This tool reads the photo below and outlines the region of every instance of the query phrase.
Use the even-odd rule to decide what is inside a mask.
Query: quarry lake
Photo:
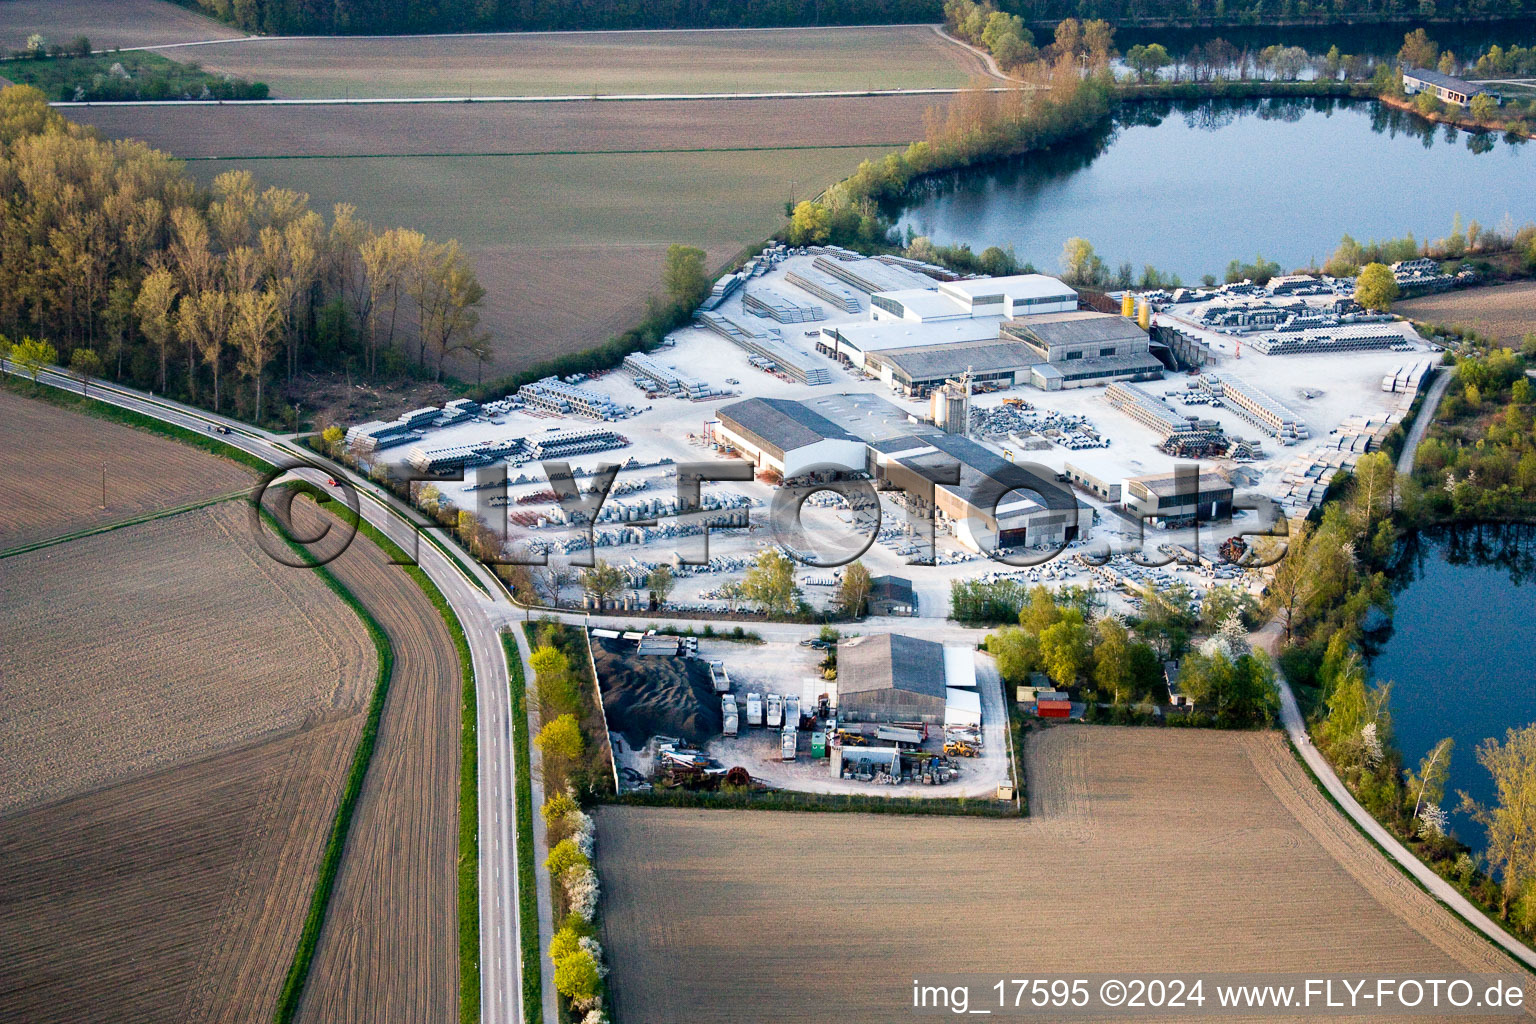
[[[966,243],[978,251],[992,245],[1007,246],[1045,272],[1057,272],[1062,245],[1070,237],[1087,238],[1112,272],[1128,261],[1139,275],[1148,263],[1193,285],[1205,274],[1222,275],[1229,260],[1262,254],[1287,269],[1324,261],[1346,232],[1361,240],[1413,234],[1421,240],[1449,235],[1455,213],[1490,228],[1536,220],[1536,146],[1523,140],[1438,126],[1371,101],[1276,99],[1136,104],[1096,135],[1040,152],[936,177],[917,185],[900,214],[899,227],[942,244]]]
[[[1477,761],[1476,748],[1488,738],[1504,739],[1506,730],[1536,723],[1536,668],[1531,657],[1536,634],[1536,527],[1467,527],[1410,541],[1411,580],[1397,593],[1392,633],[1370,666],[1374,678],[1393,682],[1390,704],[1397,741],[1407,767],[1414,768],[1441,738],[1452,736],[1455,742],[1444,806],[1453,811],[1461,789],[1486,806],[1497,799],[1490,775]],[[1465,815],[1455,812],[1450,819],[1457,836],[1479,851],[1485,844],[1482,828]]]

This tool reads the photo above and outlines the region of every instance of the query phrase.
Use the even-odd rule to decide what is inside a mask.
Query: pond
[[[990,245],[1009,246],[1044,272],[1057,272],[1063,243],[1070,237],[1087,238],[1111,270],[1128,261],[1139,274],[1147,263],[1194,284],[1205,274],[1221,275],[1230,259],[1261,253],[1287,269],[1324,261],[1346,231],[1361,240],[1414,234],[1421,239],[1449,235],[1456,213],[1490,228],[1511,227],[1536,217],[1536,148],[1522,140],[1437,126],[1372,101],[1273,99],[1134,104],[1098,133],[1052,149],[928,179],[916,186],[898,215],[898,226],[943,244],[967,243],[978,251]]]
[[[1503,739],[1507,730],[1536,722],[1536,668],[1532,659],[1536,625],[1536,527],[1486,526],[1461,528],[1409,541],[1409,578],[1397,595],[1391,635],[1371,663],[1374,678],[1393,682],[1390,704],[1397,740],[1406,766],[1413,768],[1446,735],[1456,739],[1444,805],[1449,811],[1459,802],[1455,792],[1464,790],[1485,806],[1496,799],[1491,777],[1476,760],[1476,748],[1488,738]],[[1482,828],[1468,817],[1457,812],[1451,816],[1454,833],[1477,851],[1485,846]]]

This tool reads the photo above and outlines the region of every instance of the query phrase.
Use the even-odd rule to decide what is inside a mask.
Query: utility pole
[[[106,466],[103,464],[101,477],[102,487],[102,494],[101,507],[104,512],[108,506],[107,493],[107,473]]]

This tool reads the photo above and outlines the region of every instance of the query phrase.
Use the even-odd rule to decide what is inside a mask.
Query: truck
[[[876,731],[876,739],[894,744],[899,747],[909,746],[913,747],[920,746],[924,739],[923,732],[915,729],[901,728],[893,726],[879,726]]]
[[[783,727],[781,739],[781,761],[796,761],[798,738],[798,730],[795,726],[790,725]]]
[[[713,660],[708,663],[712,685],[716,693],[725,693],[731,689],[731,681],[728,673],[722,661]]]
[[[784,701],[781,695],[774,693],[769,693],[766,699],[766,725],[770,728],[782,728],[784,724]]]
[[[737,736],[739,731],[739,718],[737,706],[734,696],[726,693],[722,698],[723,734],[728,737]]]
[[[801,721],[801,700],[798,695],[790,694],[785,697],[783,715],[785,728],[799,728]]]
[[[761,694],[753,692],[746,695],[746,704],[747,726],[752,727],[761,726],[763,722],[763,710]]]

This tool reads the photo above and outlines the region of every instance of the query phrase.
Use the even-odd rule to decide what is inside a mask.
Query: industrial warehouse
[[[457,509],[474,508],[515,547],[559,559],[590,550],[623,573],[628,607],[644,607],[646,575],[660,564],[674,569],[673,608],[706,613],[742,604],[731,582],[775,539],[796,549],[809,535],[868,538],[864,559],[874,577],[907,581],[880,600],[894,615],[945,616],[952,582],[976,571],[966,563],[993,557],[1020,564],[1049,559],[1056,568],[1026,578],[1091,583],[1069,553],[1081,545],[1115,551],[1184,543],[1214,544],[1255,524],[1247,510],[1266,497],[1300,513],[1316,505],[1331,478],[1374,449],[1432,377],[1439,356],[1406,323],[1351,310],[1335,282],[1295,274],[1264,289],[1242,284],[1176,295],[1092,296],[1043,274],[967,278],[895,256],[865,257],[829,246],[794,249],[777,245],[721,280],[692,325],[675,330],[653,350],[630,353],[616,371],[543,378],[483,406],[464,399],[349,430],[345,446],[365,466],[391,465],[441,478],[433,487]],[[569,460],[574,479],[595,481],[601,467],[619,464],[610,499],[592,521],[558,505],[544,461]],[[741,484],[703,483],[698,507],[677,497],[679,465],[733,459],[752,467]],[[801,483],[801,533],[778,539],[773,516],[780,483]],[[878,495],[878,512],[802,485],[840,479],[867,481]],[[813,610],[833,605],[836,578],[804,568],[796,579]],[[1308,339],[1308,332],[1366,336],[1384,344],[1279,346],[1260,339]],[[579,581],[561,585],[563,603],[585,600]],[[506,464],[506,484],[479,475]]]
[[[723,641],[663,636],[651,631],[591,630],[595,669],[607,725],[614,744],[614,777],[620,791],[666,785],[708,790],[721,784],[872,795],[889,786],[908,796],[966,796],[1012,800],[1014,789],[1002,687],[991,661],[967,646],[951,646],[894,632],[848,637],[833,642],[767,643],[752,656]]]
[[[916,516],[931,515],[968,550],[979,554],[1014,548],[1060,546],[1089,535],[1093,513],[1056,480],[1044,478],[1003,458],[980,444],[925,423],[907,423],[899,433],[890,430],[904,418],[899,409],[879,399],[867,398],[839,409],[823,401],[821,408],[844,421],[838,422],[804,402],[755,398],[720,408],[711,433],[754,462],[758,469],[788,480],[812,471],[870,475],[879,485],[899,492],[901,502]],[[884,426],[858,438],[852,431],[870,421]]]

